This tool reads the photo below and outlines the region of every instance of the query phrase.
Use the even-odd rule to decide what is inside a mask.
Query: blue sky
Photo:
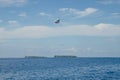
[[[44,56],[65,55],[74,55],[82,57],[120,57],[120,4],[120,0],[66,0],[0,0],[0,57],[14,57],[35,56]],[[62,21],[58,24],[54,24],[54,22],[58,17]]]

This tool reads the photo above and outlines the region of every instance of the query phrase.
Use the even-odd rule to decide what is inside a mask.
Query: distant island
[[[26,56],[23,58],[77,58],[77,56],[69,55],[56,55],[53,57],[45,57],[41,56],[43,57],[39,56]]]
[[[48,57],[44,57],[36,56],[26,56],[23,58],[46,58]]]

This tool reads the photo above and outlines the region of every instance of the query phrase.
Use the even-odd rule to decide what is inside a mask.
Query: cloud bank
[[[59,11],[63,12],[68,15],[76,15],[78,17],[84,17],[94,13],[97,11],[98,11],[98,9],[92,8],[86,8],[85,10],[81,11],[77,9],[71,8],[60,8]]]
[[[51,37],[66,36],[72,36],[77,35],[82,36],[80,35],[89,36],[120,36],[120,25],[108,24],[100,23],[100,24],[89,26],[91,25],[74,25],[57,27],[43,26],[26,26],[10,30],[6,30],[5,28],[1,27],[0,30],[0,39],[19,39],[34,38],[42,38]]]
[[[42,16],[49,16],[47,17],[51,16],[51,15],[44,12],[40,12],[39,15]]]

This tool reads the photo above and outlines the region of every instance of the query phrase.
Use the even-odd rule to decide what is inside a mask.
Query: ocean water
[[[5,58],[7,59],[0,59],[0,80],[120,80],[120,58],[53,58],[35,59],[24,59],[26,58],[11,59]]]

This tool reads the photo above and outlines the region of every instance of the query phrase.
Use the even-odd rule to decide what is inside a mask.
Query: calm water
[[[120,58],[66,58],[68,59],[62,58],[48,58],[44,59],[0,59],[0,80],[120,80]]]

